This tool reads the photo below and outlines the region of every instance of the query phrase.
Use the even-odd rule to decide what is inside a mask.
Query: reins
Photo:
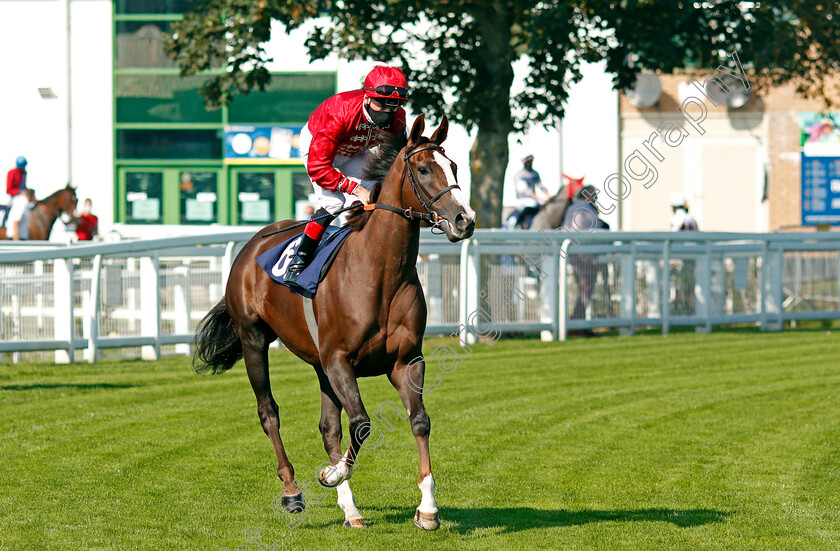
[[[409,181],[416,196],[427,213],[417,212],[410,208],[400,208],[385,204],[375,203],[364,205],[357,203],[343,208],[333,213],[311,218],[311,220],[318,220],[339,215],[344,212],[361,208],[366,211],[381,210],[387,210],[398,214],[412,221],[427,221],[433,223],[432,230],[445,220],[431,209],[432,205],[444,195],[454,189],[461,189],[457,184],[448,186],[431,198],[424,191],[416,182],[416,178],[409,162],[410,157],[422,151],[429,150],[439,151],[447,158],[442,147],[436,144],[425,145],[406,152],[404,159],[404,174],[407,170]],[[260,237],[264,238],[306,225],[310,220],[305,220],[265,234]]]

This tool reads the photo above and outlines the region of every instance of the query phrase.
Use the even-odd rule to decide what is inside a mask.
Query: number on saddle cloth
[[[288,287],[298,295],[310,298],[315,295],[318,285],[326,275],[336,256],[351,230],[349,225],[336,230],[331,226],[322,238],[314,254],[314,258],[293,284],[286,281],[288,269],[300,243],[303,234],[298,234],[261,254],[255,259],[273,280]]]

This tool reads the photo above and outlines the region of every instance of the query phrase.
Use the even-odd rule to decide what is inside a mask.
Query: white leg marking
[[[351,519],[362,518],[360,513],[357,508],[355,502],[355,498],[349,485],[349,482],[345,480],[337,488],[337,500],[338,504],[345,514],[345,520],[350,521]]]
[[[458,185],[450,165],[450,161],[445,158],[441,153],[435,151],[434,154],[435,161],[439,164],[445,175],[447,180],[447,186],[454,185]],[[464,209],[466,216],[472,220],[475,220],[476,214],[465,200],[460,189],[453,189],[451,193],[455,202]]]
[[[421,502],[418,508],[420,512],[433,514],[439,512],[434,498],[435,483],[431,473],[418,484],[422,495]]]

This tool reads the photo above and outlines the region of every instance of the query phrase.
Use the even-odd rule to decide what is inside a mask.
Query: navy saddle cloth
[[[315,295],[319,283],[324,279],[340,248],[352,229],[348,226],[337,229],[331,225],[320,241],[312,261],[297,279],[296,283],[290,283],[285,281],[288,268],[301,240],[302,232],[261,254],[255,259],[259,264],[273,280],[288,287],[298,295],[309,298]]]

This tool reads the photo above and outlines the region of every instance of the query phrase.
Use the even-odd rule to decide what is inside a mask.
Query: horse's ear
[[[421,136],[425,128],[424,115],[420,114],[416,119],[412,127],[410,135],[409,142],[411,144],[417,143]]]
[[[431,141],[439,145],[443,143],[446,140],[448,132],[448,126],[449,126],[447,117],[444,115],[440,124],[431,137]]]

